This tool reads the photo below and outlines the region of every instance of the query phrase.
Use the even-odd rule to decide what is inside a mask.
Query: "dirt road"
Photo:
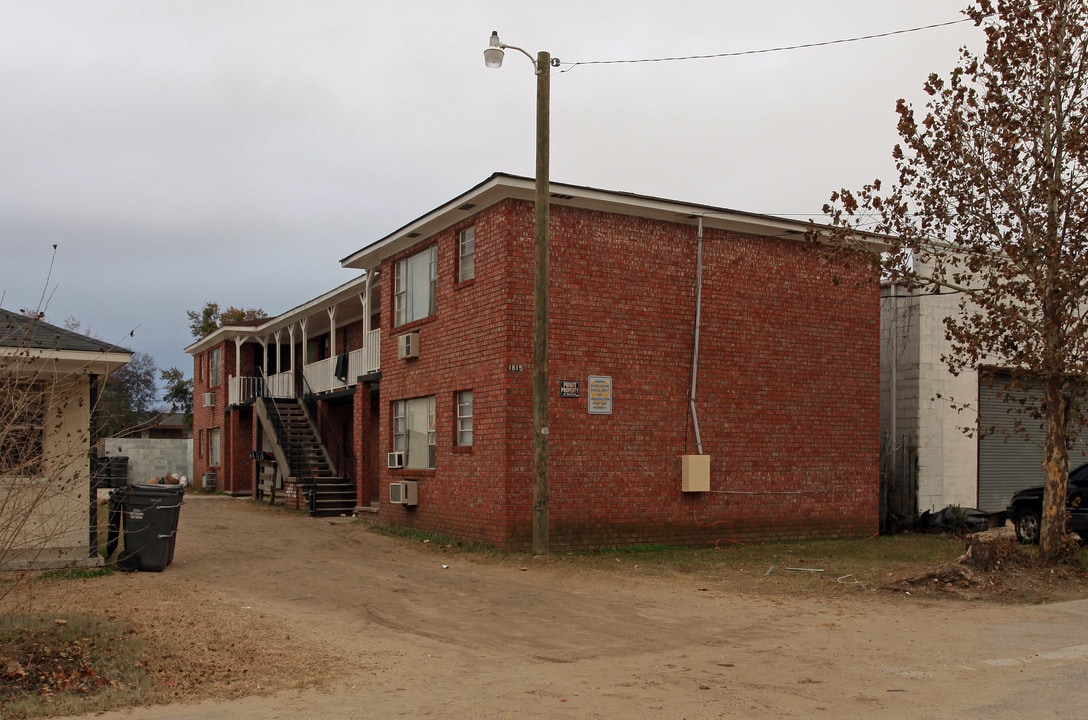
[[[331,654],[348,659],[353,669],[323,689],[94,715],[105,720],[137,717],[164,720],[435,717],[440,718],[999,718],[1083,716],[1088,699],[1088,600],[1035,607],[925,600],[888,593],[843,600],[764,599],[732,593],[728,587],[682,578],[667,581],[572,570],[567,566],[519,557],[500,559],[437,552],[435,548],[379,536],[357,525],[256,510],[230,499],[193,497],[184,506],[174,563],[165,573],[139,573],[118,578],[127,593],[151,585],[197,593],[208,605],[259,613],[267,620],[270,644],[282,636],[305,637]]]

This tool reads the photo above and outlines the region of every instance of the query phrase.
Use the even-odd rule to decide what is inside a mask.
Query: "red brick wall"
[[[696,405],[705,453],[711,455],[711,493],[681,493],[680,455],[697,453],[689,406],[695,316],[696,228],[559,208],[553,212],[553,236],[564,238],[552,252],[551,378],[585,381],[591,373],[613,377],[613,415],[590,416],[584,400],[554,399],[551,404],[551,536],[554,544],[580,546],[614,542],[700,542],[863,534],[877,530],[878,468],[878,282],[862,265],[830,268],[820,263],[814,248],[799,240],[762,238],[707,231],[704,238],[702,316]]]
[[[711,493],[684,494],[680,489],[680,455],[697,453],[688,402],[694,341],[696,227],[553,206],[550,353],[551,420],[550,515],[553,547],[581,547],[640,542],[706,544],[722,541],[866,534],[877,530],[878,466],[878,281],[861,265],[824,265],[804,241],[706,232],[697,411],[706,454],[712,455]],[[435,394],[438,441],[436,471],[382,471],[383,521],[514,547],[530,544],[531,305],[532,203],[507,201],[476,215],[476,280],[460,286],[454,283],[458,225],[416,245],[413,253],[436,241],[440,252],[437,315],[400,328],[392,328],[393,264],[383,265],[381,452],[391,449],[391,402]],[[455,391],[474,390],[474,445],[469,453],[454,450]],[[588,415],[585,383],[591,373],[613,377],[613,414]],[[420,480],[418,509],[388,505],[384,484],[399,477]],[[420,359],[397,360],[395,338],[407,331],[420,332]],[[559,398],[559,380],[580,381],[582,398]]]
[[[225,342],[194,356],[193,408],[194,456],[193,468],[195,485],[199,486],[205,473],[214,472],[221,476],[221,467],[210,465],[208,431],[213,428],[221,428],[221,458],[225,458],[227,417],[226,410],[229,368],[233,366],[228,360],[233,358],[234,344]],[[214,385],[210,384],[210,358],[214,349],[219,349],[222,356],[220,375],[220,383]],[[214,392],[216,396],[215,406],[204,407],[203,397],[206,392]]]
[[[371,395],[371,383],[358,383],[353,398],[353,438],[356,463],[356,473],[355,478],[357,503],[362,506],[370,506],[372,497],[376,497],[380,491],[380,460],[384,458],[379,437],[380,403],[373,407]]]
[[[229,408],[229,377],[239,375],[239,366],[246,372],[260,362],[260,346],[252,344],[243,345],[240,362],[236,362],[236,347],[234,341],[223,341],[216,346],[194,356],[194,393],[193,424],[194,447],[193,482],[199,487],[205,472],[217,473],[217,489],[229,493],[243,495],[252,493],[254,465],[248,453],[254,449],[254,422],[251,407]],[[212,467],[209,462],[208,429],[219,428],[221,432],[221,466]],[[221,351],[220,382],[214,386],[209,383],[210,356],[215,347]],[[207,392],[216,392],[214,407],[203,407],[203,394]]]
[[[508,542],[510,514],[519,510],[510,506],[509,485],[520,480],[510,469],[508,455],[509,434],[519,430],[506,427],[510,380],[528,382],[528,369],[513,376],[506,371],[510,362],[526,363],[525,358],[511,358],[508,336],[511,332],[507,265],[511,262],[508,252],[510,208],[505,206],[481,214],[475,218],[476,279],[456,285],[457,232],[466,225],[458,225],[438,235],[439,253],[437,315],[399,328],[393,328],[393,265],[383,264],[382,303],[382,369],[379,446],[382,453],[392,450],[391,423],[392,401],[435,395],[437,424],[436,471],[389,470],[382,461],[380,493],[383,521],[501,545]],[[477,413],[474,419],[474,443],[470,451],[454,450],[455,392],[472,389]],[[416,509],[388,505],[387,483],[394,479],[418,479],[420,503]],[[396,358],[396,338],[409,330],[420,333],[420,358],[410,360]],[[423,242],[414,251],[427,247]]]
[[[224,438],[223,465],[219,474],[219,489],[233,495],[252,495],[255,468],[255,464],[249,453],[255,449],[254,432],[254,414],[250,405],[233,409],[227,415],[227,426],[224,430]]]

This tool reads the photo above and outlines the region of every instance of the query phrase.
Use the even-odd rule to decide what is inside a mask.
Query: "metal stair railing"
[[[312,470],[304,476],[296,472],[305,465],[309,470],[309,464],[304,462],[304,449],[294,442],[287,436],[287,424],[280,411],[276,398],[271,396],[269,390],[268,379],[262,367],[260,373],[264,392],[262,398],[265,406],[271,405],[274,410],[275,418],[272,423],[278,444],[286,457],[289,465],[288,470],[295,478],[304,482],[308,508],[312,516],[316,511],[316,482],[313,476]]]

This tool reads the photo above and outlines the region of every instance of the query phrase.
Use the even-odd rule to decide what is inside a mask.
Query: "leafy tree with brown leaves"
[[[923,290],[959,292],[959,310],[946,319],[946,334],[952,348],[944,359],[952,373],[986,364],[1002,364],[1013,372],[1014,382],[1029,379],[1042,385],[1042,399],[1029,411],[1045,424],[1046,440],[1042,463],[1046,476],[1040,551],[1044,559],[1061,556],[1069,466],[1068,443],[1081,424],[1080,410],[1088,368],[1088,6],[1085,0],[976,0],[964,13],[985,32],[986,46],[981,56],[962,48],[959,62],[947,78],[932,74],[924,86],[929,97],[921,119],[906,101],[898,102],[900,144],[894,150],[899,182],[886,191],[878,180],[856,192],[837,191],[825,209],[840,241],[848,244],[860,229],[889,235],[888,252],[879,259],[888,280]]]
[[[222,326],[268,318],[267,314],[261,308],[242,308],[231,306],[221,310],[218,303],[207,301],[200,311],[187,310],[187,315],[190,321],[190,329],[194,338],[201,339]]]
[[[160,371],[160,378],[164,385],[165,390],[162,400],[168,403],[172,412],[182,412],[185,424],[191,427],[193,416],[193,378],[186,379],[182,370],[175,368]]]

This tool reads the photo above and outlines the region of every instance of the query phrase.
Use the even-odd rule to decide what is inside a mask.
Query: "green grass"
[[[585,564],[618,568],[635,565],[646,574],[694,573],[740,579],[756,577],[760,580],[795,573],[810,580],[818,574],[837,579],[847,575],[860,581],[876,583],[887,577],[911,572],[914,568],[929,567],[953,560],[964,551],[964,542],[953,537],[941,535],[904,534],[863,539],[787,541],[758,544],[738,544],[720,548],[693,548],[646,545],[611,548],[570,554],[574,561]]]
[[[683,547],[658,544],[638,544],[577,551],[556,550],[532,561],[539,565],[563,565],[590,570],[663,577],[680,574],[742,590],[795,592],[799,589],[863,584],[875,586],[957,559],[964,551],[964,542],[952,535],[906,534],[854,539],[781,541],[756,544],[737,544],[721,547]],[[501,551],[485,544],[460,541],[438,534],[407,528],[368,524],[372,532],[449,552],[486,556],[501,561],[526,562],[526,553]]]
[[[452,550],[465,553],[494,555],[503,553],[490,544],[473,541],[464,541],[452,538],[441,534],[408,528],[378,524],[370,521],[357,521],[366,525],[370,531],[378,534],[411,542],[429,545],[437,549]]]
[[[111,566],[103,565],[103,566],[91,568],[77,568],[65,569],[43,572],[38,578],[42,579],[80,580],[106,576],[113,574],[114,570]]]
[[[372,532],[448,553],[465,553],[483,561],[530,563],[537,567],[564,566],[574,569],[661,578],[684,576],[690,581],[732,591],[778,594],[835,594],[882,587],[900,579],[921,573],[959,557],[965,549],[963,540],[949,535],[908,533],[855,539],[779,541],[757,544],[735,544],[719,547],[682,547],[657,544],[637,544],[576,551],[554,550],[545,556],[529,559],[526,553],[499,550],[485,544],[461,541],[431,532],[366,523]]]

